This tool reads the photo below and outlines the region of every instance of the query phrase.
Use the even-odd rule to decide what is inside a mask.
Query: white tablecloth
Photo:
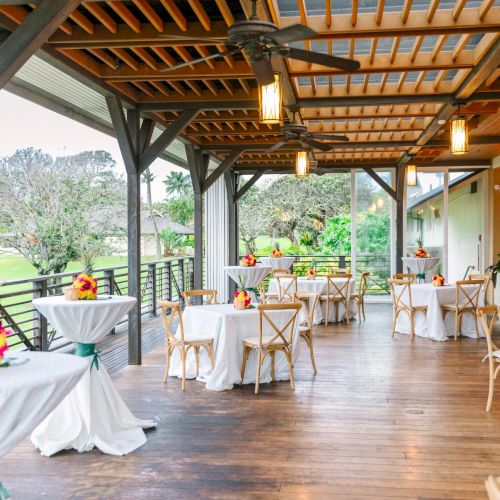
[[[298,292],[305,292],[323,294],[327,293],[327,277],[318,277],[314,280],[310,280],[300,277],[297,281]],[[326,312],[326,302],[323,302],[319,308],[319,301],[314,314],[314,324],[320,324],[324,319]],[[278,294],[278,284],[277,280],[273,278],[269,282],[268,292],[274,294]],[[357,307],[355,301],[350,299],[349,302],[349,306],[350,318],[356,316],[357,312]],[[307,312],[304,306],[300,314],[300,322],[303,323],[306,321],[306,316]],[[343,319],[345,312],[343,304],[339,304],[339,320]],[[335,308],[331,306],[329,321],[335,322]],[[347,280],[340,278],[335,278],[332,280],[340,286]],[[349,295],[354,292],[355,284],[354,280],[351,280],[350,286]],[[287,279],[283,281],[286,283]]]
[[[234,384],[241,384],[241,369],[243,349],[243,339],[247,337],[258,336],[259,326],[259,314],[257,308],[238,311],[230,304],[194,306],[186,308],[183,313],[184,328],[186,332],[203,332],[214,336],[215,358],[215,369],[211,371],[209,359],[204,349],[200,350],[200,375],[197,380],[205,382],[208,390],[219,391],[232,389]],[[275,380],[289,380],[289,373],[285,355],[277,353],[275,363]],[[254,350],[250,355],[247,361],[244,384],[255,383],[256,373],[256,354]],[[292,315],[292,311],[273,311],[268,314],[278,327],[283,327]],[[181,367],[179,351],[174,350],[168,375],[181,377]],[[192,348],[188,355],[186,374],[188,378],[196,378],[196,370],[194,354]],[[270,365],[270,356],[267,356],[261,371],[261,383],[271,382]],[[293,344],[293,360],[297,357],[299,344],[298,323],[297,321]],[[273,330],[265,323],[264,334],[272,334]]]
[[[98,369],[89,367],[82,379],[75,388],[47,418],[36,428],[31,437],[33,444],[40,449],[43,455],[50,456],[64,449],[75,449],[81,452],[97,447],[106,454],[121,455],[131,452],[147,441],[143,428],[156,426],[156,422],[137,419],[131,413],[116,390],[104,365],[99,361]],[[98,343],[126,315],[136,302],[136,298],[124,296],[114,296],[108,300],[80,301],[67,301],[61,296],[34,299],[33,305],[46,317],[59,334],[72,341],[86,343]],[[90,363],[90,357],[86,360]]]
[[[413,273],[418,274],[424,274],[435,268],[438,264],[440,260],[439,257],[422,258],[412,257],[402,257],[403,264],[409,268]]]
[[[247,280],[244,287],[252,288],[260,284],[273,269],[269,266],[265,266],[257,265],[249,267],[241,266],[227,266],[224,268],[227,273],[237,284],[240,276],[246,276]]]
[[[295,260],[295,257],[285,256],[280,257],[260,257],[260,261],[261,261],[263,265],[271,267],[273,269],[290,269]]]
[[[39,352],[9,352],[8,356],[27,359],[27,363],[0,369],[0,457],[15,446],[33,430],[61,401],[76,384],[89,368],[89,359],[66,354]]]
[[[439,341],[446,341],[448,337],[454,335],[454,313],[449,311],[444,322],[442,316],[441,304],[454,304],[456,295],[456,286],[453,284],[441,287],[435,287],[431,284],[415,284],[411,286],[412,304],[415,306],[428,305],[427,317],[422,313],[417,313],[414,317],[415,334],[422,337],[427,337]],[[464,314],[462,322],[462,335],[469,337],[476,337],[473,315],[468,314]],[[410,324],[408,314],[401,312],[398,318],[396,326],[396,331],[400,333],[410,334]],[[479,306],[484,305],[484,293],[481,292]],[[479,327],[479,335],[484,336],[480,321],[478,321]],[[465,288],[473,288],[473,286]]]

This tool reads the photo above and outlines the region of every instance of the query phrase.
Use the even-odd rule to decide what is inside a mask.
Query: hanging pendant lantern
[[[309,155],[307,151],[298,151],[296,155],[296,159],[295,172],[296,177],[305,177],[309,175],[310,162],[309,161]]]
[[[417,170],[415,165],[411,164],[407,166],[407,183],[406,181],[407,186],[412,187],[416,186],[417,184]]]
[[[280,73],[275,73],[274,75],[275,81],[267,85],[259,86],[259,119],[260,123],[271,124],[281,123],[282,109],[282,85]]]
[[[468,124],[466,120],[463,116],[455,116],[450,121],[450,128],[451,150],[451,154],[456,155],[461,155],[469,153],[468,142]]]

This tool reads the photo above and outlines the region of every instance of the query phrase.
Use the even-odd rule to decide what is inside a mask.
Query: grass
[[[264,251],[271,248],[275,240],[279,244],[281,249],[285,251],[292,246],[292,242],[287,237],[274,238],[267,236],[260,236],[256,238],[257,253],[260,254]],[[246,246],[244,242],[240,239],[240,253],[246,253]]]

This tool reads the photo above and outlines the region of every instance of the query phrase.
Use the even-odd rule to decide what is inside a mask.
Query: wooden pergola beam
[[[204,192],[208,190],[218,179],[222,175],[231,168],[234,163],[240,158],[244,151],[243,149],[237,149],[232,151],[205,180],[202,187]]]
[[[372,167],[364,166],[366,167],[362,167],[365,172],[385,191],[397,202],[397,194],[395,190],[388,184],[383,180],[381,176],[372,169]]]
[[[266,170],[262,169],[255,173],[234,195],[234,200],[237,201],[253,186],[254,186],[257,181],[266,173]]]
[[[42,47],[52,33],[54,33],[71,12],[73,12],[79,4],[81,0],[44,0],[0,45],[0,89],[2,89],[23,65],[36,51]]]

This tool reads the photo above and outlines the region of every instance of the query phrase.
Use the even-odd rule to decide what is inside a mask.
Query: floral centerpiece
[[[316,269],[317,265],[317,263],[316,259],[312,259],[311,262],[311,264],[307,271],[307,278],[308,280],[312,280],[316,279],[317,273]]]
[[[247,277],[242,275],[238,278],[237,289],[234,294],[234,298],[233,302],[234,308],[238,310],[242,310],[247,309],[251,307],[251,297],[249,292],[245,288]]]
[[[241,258],[240,265],[243,267],[252,267],[256,266],[257,260],[257,258],[252,253],[248,253],[242,260]]]
[[[278,243],[276,241],[273,246],[273,249],[271,253],[271,257],[277,258],[283,256],[283,254]]]
[[[83,268],[83,272],[76,277],[72,285],[78,289],[78,300],[95,300],[97,296],[97,280],[92,276],[95,257],[93,252],[88,251],[83,253],[82,258]]]
[[[435,274],[432,278],[432,285],[436,287],[439,287],[444,286],[445,282],[445,278],[440,274]]]
[[[423,243],[421,239],[417,239],[417,243],[418,247],[415,253],[415,257],[420,258],[426,258],[430,256],[423,247]]]
[[[4,360],[4,355],[8,348],[7,337],[13,333],[9,330],[8,330],[3,326],[1,320],[0,323],[0,367],[7,366],[8,366],[8,362]]]

